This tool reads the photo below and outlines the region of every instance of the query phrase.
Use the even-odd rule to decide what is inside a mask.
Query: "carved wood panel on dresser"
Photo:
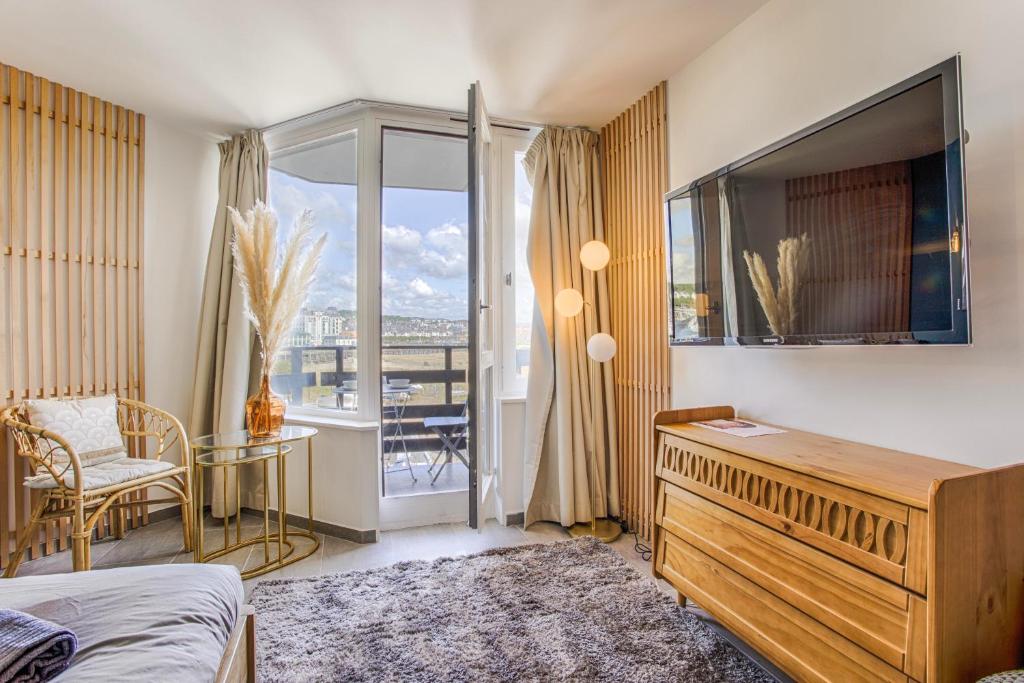
[[[689,424],[696,421],[736,416],[730,406],[660,412],[656,418],[654,571],[795,679],[811,681],[967,681],[1021,664],[1024,644],[1024,465],[987,470],[794,430],[745,439]]]

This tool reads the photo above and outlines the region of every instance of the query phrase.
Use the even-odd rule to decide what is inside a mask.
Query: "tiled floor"
[[[431,481],[438,470],[430,471],[430,464],[437,458],[437,453],[414,452],[410,454],[415,482],[405,466],[405,454],[398,454],[397,463],[389,463],[385,475],[385,495],[390,496],[401,496],[440,492],[463,491],[468,490],[468,468],[455,458],[451,464],[444,465],[435,481]],[[439,462],[438,467],[443,466]]]
[[[403,560],[430,560],[440,557],[473,553],[492,548],[565,540],[569,537],[562,527],[548,523],[535,523],[527,530],[512,526],[505,527],[490,519],[479,532],[460,524],[445,524],[383,532],[378,543],[360,544],[320,534],[320,548],[310,557],[276,571],[245,581],[247,597],[257,582],[272,578],[314,576],[319,574],[384,566]],[[118,566],[192,561],[193,555],[183,551],[180,520],[172,518],[129,532],[123,540],[112,539],[94,543],[92,547],[93,568],[98,569]],[[52,556],[22,563],[18,576],[71,571],[70,553],[64,552]],[[625,534],[611,545],[628,562],[645,575],[650,575],[650,565],[634,550],[634,536]],[[260,545],[250,549],[242,549],[217,560],[242,568],[254,566],[263,560],[263,549]],[[762,660],[747,647],[715,624],[701,610],[691,607],[695,614],[710,621],[712,626],[781,680],[786,680],[784,676]],[[223,547],[223,527],[208,517],[203,539],[207,550]],[[262,528],[262,517],[242,515],[242,532],[245,536],[257,534]],[[660,590],[673,597],[676,593],[666,582],[658,580],[657,584]],[[297,537],[295,542],[299,551],[307,541]],[[234,538],[235,528],[233,520],[229,531]]]
[[[492,548],[563,540],[570,537],[559,525],[538,522],[526,530],[513,526],[505,527],[490,519],[478,533],[462,523],[446,524],[382,532],[378,543],[361,544],[319,534],[321,546],[312,556],[284,568],[247,581],[247,589],[262,579],[290,576],[308,576],[352,569],[365,569],[383,566],[404,560],[430,560],[438,557],[472,553]],[[123,540],[110,539],[92,543],[93,568],[98,569],[118,566],[192,561],[192,554],[183,551],[180,521],[175,517],[129,532]],[[21,564],[18,576],[71,571],[70,553],[65,552]],[[217,560],[243,568],[253,567],[263,560],[262,544],[250,549],[240,550]],[[208,516],[205,522],[204,544],[207,552],[223,546],[223,523]],[[623,536],[612,546],[646,575],[651,569],[633,549],[633,536]],[[257,535],[262,528],[262,517],[242,514],[242,536]],[[298,550],[307,547],[305,538],[293,538]],[[232,519],[229,530],[232,542],[235,535],[235,523]],[[272,519],[271,530],[277,528]]]

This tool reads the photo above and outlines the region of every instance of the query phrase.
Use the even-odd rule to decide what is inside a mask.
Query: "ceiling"
[[[381,181],[385,188],[425,189],[464,192],[468,190],[467,138],[396,129],[384,129],[382,142],[383,150]],[[354,132],[282,150],[275,150],[271,157],[271,168],[313,183],[356,185],[358,178],[357,153],[357,139]]]
[[[188,129],[219,136],[250,127],[261,127],[349,100],[367,99],[464,111],[468,83],[479,79],[492,115],[527,122],[601,126],[661,80],[666,79],[763,4],[765,0],[299,0],[284,2],[277,0],[0,0],[5,25],[0,60]]]

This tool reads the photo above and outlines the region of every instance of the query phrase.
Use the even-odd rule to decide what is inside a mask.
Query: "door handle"
[[[491,308],[491,304],[485,304],[481,302],[479,305],[480,310],[482,311],[487,310]]]

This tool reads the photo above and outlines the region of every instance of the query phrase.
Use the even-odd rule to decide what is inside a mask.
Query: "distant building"
[[[356,317],[354,312],[342,310],[329,306],[326,310],[319,310],[303,309],[296,326],[293,338],[302,337],[309,340],[306,346],[341,345],[354,345],[356,333]]]
[[[308,334],[297,328],[298,329],[293,330],[290,340],[290,346],[295,347],[303,347],[312,345],[312,337]]]

